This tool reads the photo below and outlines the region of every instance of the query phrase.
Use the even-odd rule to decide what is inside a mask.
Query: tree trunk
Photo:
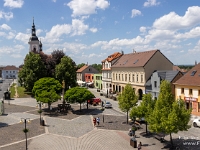
[[[170,134],[170,140],[172,148],[173,148],[173,142],[171,132]]]
[[[81,102],[80,104],[80,113],[81,111]]]
[[[146,127],[146,134],[148,134],[147,125],[147,121],[145,121]]]
[[[127,112],[127,125],[128,123],[128,110]]]

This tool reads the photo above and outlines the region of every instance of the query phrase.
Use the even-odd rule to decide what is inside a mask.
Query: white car
[[[112,108],[112,104],[110,102],[106,102],[104,106],[106,108]]]
[[[194,119],[193,122],[193,126],[196,127],[200,127],[200,119]]]

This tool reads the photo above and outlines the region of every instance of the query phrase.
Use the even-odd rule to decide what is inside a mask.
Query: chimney
[[[137,53],[136,52],[133,48],[133,53]]]

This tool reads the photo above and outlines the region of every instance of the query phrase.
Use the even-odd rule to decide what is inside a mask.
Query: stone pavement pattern
[[[127,133],[128,133],[127,127],[123,128],[125,126],[119,118],[122,117],[127,118],[120,113],[116,116],[111,115],[112,110],[108,110],[105,123],[102,122],[102,115],[101,111],[96,110],[89,115],[82,115],[76,118],[68,120],[56,117],[51,117],[43,116],[46,122],[45,131],[43,126],[39,126],[39,115],[28,113],[33,110],[37,110],[36,106],[36,102],[33,98],[19,99],[20,98],[11,101],[11,105],[6,106],[8,114],[4,116],[0,116],[1,121],[11,126],[4,127],[0,127],[0,131],[2,139],[2,144],[0,141],[0,150],[12,150],[25,149],[25,139],[24,134],[22,131],[24,125],[18,123],[21,117],[28,118],[32,119],[32,123],[27,126],[32,132],[28,133],[28,149],[31,150],[96,150],[130,150],[135,149],[130,146],[130,138]],[[144,145],[142,150],[159,150],[164,147],[164,144],[157,140],[153,138],[147,138],[140,136],[140,130],[136,132],[138,142],[141,141]],[[92,119],[93,117],[92,115],[101,117],[101,122],[99,127],[93,127]],[[112,125],[121,126],[121,131],[120,129],[114,130],[107,125],[112,123]],[[5,136],[7,141],[3,143],[3,139],[2,132]],[[167,136],[166,139],[170,139]],[[9,111],[12,107],[13,109]],[[13,110],[17,110],[16,112]]]

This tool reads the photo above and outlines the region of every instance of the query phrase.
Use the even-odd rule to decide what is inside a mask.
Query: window
[[[189,89],[189,94],[192,95],[192,89]]]
[[[117,73],[116,75],[116,81],[117,79]]]
[[[194,76],[197,71],[195,69],[193,72],[192,70],[191,76]]]
[[[157,85],[157,81],[154,81],[154,86],[156,89]]]
[[[88,76],[88,79],[90,79],[90,76]]]
[[[141,75],[141,82],[143,82],[143,75]]]
[[[122,73],[122,81],[124,81],[124,78]]]
[[[15,73],[15,71],[12,72]]]
[[[131,81],[130,77],[131,78],[129,73],[129,82]]]
[[[115,80],[115,74],[113,72],[113,80]]]
[[[120,80],[120,73],[119,75],[119,82]]]
[[[11,74],[11,71],[10,72]]]
[[[127,81],[127,74],[125,74],[125,81]]]
[[[198,94],[200,97],[200,90],[198,90]],[[199,108],[200,108],[200,107],[199,106]]]
[[[5,72],[8,73],[8,71]]]
[[[90,67],[89,70],[90,72]]]
[[[135,75],[133,73],[132,78],[132,82],[136,82],[135,81],[134,78],[135,80]]]
[[[181,88],[181,93],[184,94],[184,88]]]
[[[137,73],[136,81],[138,82],[138,75]]]

